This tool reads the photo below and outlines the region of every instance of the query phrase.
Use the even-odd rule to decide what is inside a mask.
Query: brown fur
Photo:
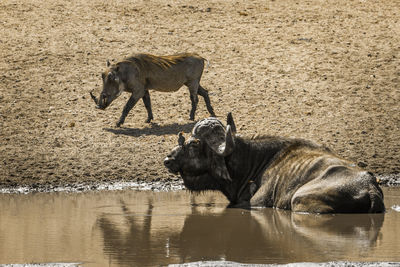
[[[167,56],[157,56],[149,54],[138,54],[134,56],[128,58],[123,61],[123,62],[127,62],[135,64],[137,64],[140,70],[152,69],[148,66],[151,64],[155,65],[165,70],[167,70],[178,63],[183,61],[186,57],[195,56],[201,58],[203,58],[195,54],[186,53],[182,53],[182,54],[171,55]]]
[[[110,66],[106,70],[102,75],[103,81],[103,90],[98,100],[93,95],[92,97],[100,109],[104,109],[123,92],[130,92],[132,95],[124,108],[121,116],[117,124],[119,126],[124,123],[126,117],[129,112],[135,105],[140,98],[142,98],[149,116],[145,122],[150,122],[153,118],[149,90],[155,90],[165,92],[173,92],[178,90],[184,85],[188,86],[192,107],[190,114],[190,119],[194,121],[198,100],[198,95],[201,95],[204,99],[208,110],[211,116],[215,116],[213,109],[211,105],[207,90],[200,85],[200,80],[203,72],[205,59],[195,54],[187,53],[182,54],[163,56],[158,56],[147,54],[137,54]]]

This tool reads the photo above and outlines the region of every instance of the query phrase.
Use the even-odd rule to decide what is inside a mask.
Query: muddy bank
[[[216,267],[251,267],[249,266],[256,267],[304,267],[308,266],[313,267],[330,267],[334,266],[337,267],[390,267],[399,266],[400,264],[399,262],[357,262],[341,261],[337,261],[317,263],[307,262],[301,263],[279,264],[243,264],[234,262],[224,261],[219,262],[213,261],[215,262],[197,262],[182,264],[178,264],[168,265],[171,267],[207,267],[211,266]]]
[[[34,193],[67,192],[75,193],[80,192],[110,190],[149,190],[157,192],[166,191],[186,190],[182,180],[178,178],[168,178],[166,179],[156,179],[152,180],[136,179],[132,181],[120,181],[98,182],[87,182],[59,184],[53,184],[49,183],[45,184],[23,185],[9,186],[0,188],[0,193],[23,193],[21,194]],[[400,174],[394,174],[390,175],[379,175],[377,178],[381,186],[400,186]]]
[[[34,193],[69,192],[73,193],[80,192],[94,191],[113,190],[149,190],[157,192],[164,191],[171,191],[182,190],[185,188],[181,179],[156,179],[149,181],[137,179],[133,181],[124,181],[96,182],[85,183],[85,182],[78,183],[54,184],[49,183],[47,184],[22,185],[17,186],[0,188],[0,193],[23,193],[21,194]]]
[[[380,185],[391,186],[400,186],[400,174],[392,174],[388,175],[378,175],[377,178],[378,182]]]
[[[177,134],[181,131],[189,133],[194,123],[188,119],[191,106],[188,90],[184,88],[174,93],[150,92],[154,116],[153,124],[143,123],[148,115],[141,100],[128,115],[122,128],[114,128],[129,95],[125,92],[104,111],[96,110],[89,94],[92,89],[97,96],[101,89],[101,74],[108,58],[119,60],[134,53],[171,54],[182,52],[194,52],[210,60],[210,66],[204,70],[202,86],[209,90],[211,102],[217,115],[222,119],[232,110],[239,132],[244,135],[265,134],[305,138],[328,146],[342,156],[377,174],[400,173],[400,81],[400,39],[398,17],[400,6],[397,1],[353,1],[341,0],[325,2],[314,0],[295,2],[289,0],[277,1],[187,1],[120,1],[111,3],[100,0],[67,2],[59,0],[49,1],[30,0],[26,1],[0,1],[2,33],[0,43],[0,123],[0,188],[47,188],[71,185],[78,188],[104,183],[142,180],[146,181],[176,179],[163,167],[163,159],[177,143]],[[208,116],[204,101],[200,99],[195,119],[200,119]]]
[[[399,262],[337,262],[315,263],[302,263],[280,264],[245,264],[226,261],[214,261],[212,262],[197,262],[182,264],[172,264],[167,266],[174,267],[247,267],[251,266],[252,267],[304,267],[308,266],[315,267],[330,267],[334,266],[339,267],[392,267],[399,266],[400,264]],[[42,263],[38,264],[14,264],[0,265],[0,266],[5,267],[78,267],[82,265],[81,263]]]

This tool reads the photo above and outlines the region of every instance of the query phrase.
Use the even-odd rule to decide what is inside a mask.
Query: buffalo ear
[[[183,132],[180,132],[178,135],[178,144],[179,146],[183,146],[185,142],[185,137],[183,136]]]
[[[231,130],[233,134],[236,134],[236,127],[234,122],[233,117],[231,112],[229,112],[227,116],[227,125],[230,125],[231,126]]]
[[[216,178],[228,181],[232,181],[232,180],[228,171],[226,165],[225,161],[223,157],[218,155],[215,153],[211,153],[211,165],[210,167],[212,176]]]

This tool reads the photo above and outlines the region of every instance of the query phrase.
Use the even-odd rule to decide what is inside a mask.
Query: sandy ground
[[[116,181],[177,179],[163,167],[163,159],[177,143],[177,133],[181,131],[188,133],[194,124],[189,119],[190,101],[186,87],[174,93],[151,92],[154,120],[152,124],[143,123],[147,116],[143,103],[139,102],[128,116],[122,128],[114,127],[129,96],[126,92],[105,111],[96,110],[88,94],[94,88],[97,95],[101,90],[101,74],[107,59],[119,60],[134,53],[142,52],[160,55],[194,51],[211,61],[203,76],[202,85],[210,91],[210,97],[217,115],[223,120],[229,110],[233,112],[239,132],[244,135],[265,134],[302,137],[327,145],[340,155],[353,160],[376,174],[400,173],[400,1],[340,0],[334,1],[312,0],[227,1],[223,0],[185,1],[160,0],[150,1],[82,1],[5,0],[0,2],[0,150],[0,187],[23,185],[34,186]],[[195,118],[199,119],[209,116],[201,98]]]

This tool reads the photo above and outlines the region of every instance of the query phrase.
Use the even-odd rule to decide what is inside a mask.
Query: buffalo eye
[[[189,147],[194,148],[198,148],[199,146],[199,141],[195,139],[196,140],[191,140],[188,145]]]
[[[189,145],[188,143],[187,150],[188,152],[190,157],[197,157],[199,153],[200,147],[200,143],[197,141],[192,141],[192,143],[191,141]]]

